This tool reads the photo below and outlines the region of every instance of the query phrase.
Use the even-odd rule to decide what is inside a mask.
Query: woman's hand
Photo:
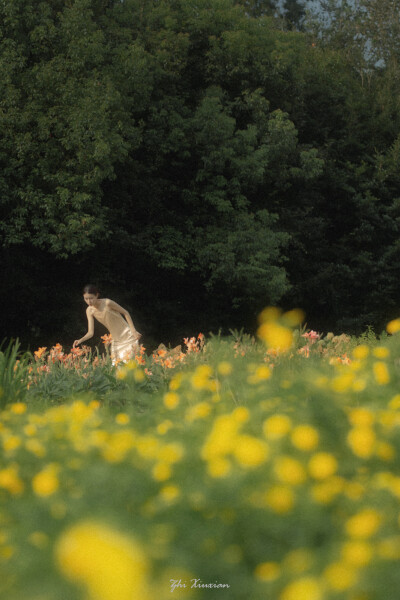
[[[74,348],[81,343],[81,340],[76,340],[73,342],[73,346],[72,347]]]

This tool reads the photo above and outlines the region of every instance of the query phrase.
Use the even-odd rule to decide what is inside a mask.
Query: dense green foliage
[[[380,329],[395,314],[399,287],[397,278],[400,182],[398,175],[400,119],[396,44],[392,44],[377,3],[364,1],[373,19],[362,18],[362,34],[371,54],[353,51],[362,13],[354,8],[354,19],[347,18],[344,33],[331,1],[331,25],[323,27],[310,17],[305,20],[301,2],[285,2],[283,13],[275,10],[275,3],[226,0],[56,0],[6,0],[0,4],[0,234],[3,271],[1,328],[4,335],[21,337],[23,344],[70,343],[86,327],[80,296],[82,285],[89,280],[99,283],[103,293],[128,308],[148,344],[174,340],[201,330],[235,327],[253,328],[259,308],[272,303],[301,306],[314,327],[360,332],[369,323]]]
[[[400,333],[378,339],[366,333],[361,340],[345,336],[320,339],[294,331],[294,344],[283,354],[247,336],[208,339],[161,377],[154,370],[160,363],[153,362],[151,376],[138,358],[114,368],[109,360],[99,364],[83,355],[71,365],[58,347],[52,354],[36,352],[33,371],[23,381],[32,384],[23,400],[15,401],[7,388],[8,399],[0,409],[0,514],[0,597],[9,600],[133,600],[202,599],[350,600],[397,600],[399,587],[400,409]],[[107,374],[115,377],[112,392],[99,388],[98,382]],[[90,394],[76,386],[78,376],[83,383],[88,372],[94,384]],[[195,578],[205,584],[225,584],[229,589],[191,588]],[[65,397],[49,394],[64,381]],[[14,385],[18,389],[22,374],[15,369]],[[157,387],[149,392],[151,378],[157,377]],[[173,591],[172,579],[186,585]],[[43,379],[53,383],[53,390],[45,390]],[[388,330],[400,330],[400,318]],[[97,382],[92,370],[100,372]]]

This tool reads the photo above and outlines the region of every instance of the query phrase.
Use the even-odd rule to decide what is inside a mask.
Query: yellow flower
[[[48,465],[33,477],[32,482],[33,491],[34,491],[36,495],[43,497],[49,496],[55,493],[59,488],[59,484],[58,473],[59,469],[58,465],[52,463]]]
[[[231,465],[229,461],[222,457],[215,457],[210,460],[207,465],[207,471],[210,476],[214,478],[220,478],[226,477],[229,473],[231,469]]]
[[[316,484],[312,486],[311,493],[314,501],[323,504],[328,504],[334,499],[336,495],[342,491],[344,487],[344,483],[342,479],[337,477],[329,477],[321,482]]]
[[[383,359],[388,358],[390,355],[390,350],[386,347],[382,346],[378,346],[373,349],[373,354],[376,358]]]
[[[388,369],[386,363],[385,363],[381,361],[378,361],[373,364],[373,369],[374,375],[376,382],[380,385],[385,385],[389,383],[390,379],[390,377]]]
[[[346,590],[352,587],[357,582],[357,572],[354,566],[350,566],[342,562],[331,563],[324,571],[323,575],[330,588],[338,592]]]
[[[320,582],[316,578],[310,577],[304,577],[293,582],[287,585],[279,597],[279,600],[323,600],[323,590]]]
[[[3,446],[4,450],[8,453],[12,453],[18,448],[21,446],[21,440],[18,436],[14,435],[10,435],[5,438],[3,442]]]
[[[311,568],[313,561],[313,557],[312,553],[309,549],[305,548],[299,548],[288,553],[285,557],[284,562],[284,566],[288,569],[294,573],[299,574]]]
[[[232,419],[238,423],[243,423],[249,420],[250,415],[249,411],[246,407],[240,406],[235,409],[232,413]]]
[[[293,429],[291,436],[291,440],[293,445],[298,449],[304,451],[313,451],[318,444],[319,440],[319,435],[317,430],[313,427],[309,425],[299,425]]]
[[[118,413],[115,418],[116,423],[120,425],[127,425],[130,421],[130,416],[125,413]]]
[[[232,364],[226,361],[223,361],[218,364],[217,370],[219,374],[223,376],[227,376],[231,374],[233,370]]]
[[[179,397],[177,393],[173,392],[167,392],[164,396],[164,404],[169,410],[173,410],[174,409],[178,406],[179,402]]]
[[[352,352],[353,358],[360,360],[362,360],[366,358],[369,354],[369,348],[366,344],[362,344],[354,348]]]
[[[20,478],[18,472],[18,465],[13,464],[4,469],[0,470],[0,488],[8,490],[11,494],[16,495],[21,494],[24,489],[24,483]]]
[[[258,579],[266,582],[273,581],[279,577],[281,570],[279,564],[276,562],[265,562],[257,565],[254,572],[254,576]]]
[[[93,521],[83,521],[73,526],[63,533],[57,542],[55,549],[56,561],[61,572],[70,580],[83,585],[87,588],[91,600],[131,600],[135,597],[145,600],[151,600],[152,596],[150,592],[147,580],[149,567],[147,558],[138,543],[131,538],[101,523]]]
[[[268,456],[268,447],[266,443],[254,437],[247,435],[242,435],[237,437],[233,450],[233,453],[236,459],[241,466],[250,468],[259,466],[267,460]]]
[[[292,426],[291,419],[285,415],[278,414],[270,417],[264,421],[263,426],[263,431],[265,436],[269,439],[278,439],[285,436],[290,430]]]
[[[181,385],[183,377],[182,373],[177,373],[171,380],[169,384],[169,388],[171,391],[175,391],[178,390]]]
[[[261,365],[256,368],[254,375],[254,379],[258,381],[266,380],[270,378],[271,376],[271,372],[270,368],[266,365]]]
[[[269,348],[285,351],[291,347],[293,343],[293,334],[291,330],[275,322],[269,321],[264,323],[259,327],[257,332],[259,337],[264,341]]]
[[[210,414],[211,410],[211,405],[207,402],[200,402],[195,405],[188,408],[185,414],[185,421],[189,422],[189,423],[194,421],[198,419],[206,418]]]
[[[165,435],[172,426],[173,428],[173,423],[169,420],[165,420],[157,425],[157,432],[161,435]]]
[[[375,421],[375,417],[371,410],[364,408],[355,408],[350,410],[349,417],[348,417],[351,424],[356,427],[368,427],[372,425]]]
[[[374,535],[379,528],[382,521],[381,515],[373,508],[365,508],[358,513],[347,520],[345,526],[346,531],[349,536],[353,538],[365,539]]]
[[[27,408],[27,406],[25,403],[21,402],[19,402],[11,404],[10,409],[10,411],[14,413],[15,414],[20,415],[26,412]]]
[[[360,567],[365,566],[371,562],[373,555],[373,549],[370,543],[364,541],[356,540],[352,540],[344,543],[342,547],[341,554],[344,563],[348,563],[355,566]]]
[[[399,410],[400,408],[400,394],[396,394],[390,401],[388,407],[392,410]]]
[[[316,454],[312,456],[308,464],[308,468],[310,473],[313,478],[322,480],[332,476],[337,470],[338,466],[337,460],[332,454],[328,453],[321,452]]]
[[[168,502],[172,502],[179,497],[180,493],[180,490],[178,486],[174,485],[170,485],[164,486],[160,491],[160,497],[164,500]]]
[[[125,380],[128,374],[128,370],[124,367],[121,367],[117,369],[116,374],[116,378],[119,380]]]
[[[164,446],[159,450],[158,455],[158,459],[169,463],[173,463],[179,461],[183,457],[184,453],[184,448],[182,444],[177,442],[175,443],[171,443]]]
[[[135,381],[139,383],[144,381],[145,379],[145,374],[143,370],[142,369],[138,369],[134,371],[133,374]]]
[[[233,449],[237,432],[241,423],[234,419],[233,419],[231,415],[221,415],[215,419],[213,426],[202,448],[201,453],[202,458],[207,460],[219,457],[231,452]]]
[[[208,389],[210,382],[210,378],[213,372],[211,367],[208,365],[201,365],[196,368],[194,373],[191,378],[191,383],[193,388],[198,389]]]
[[[285,312],[282,317],[282,322],[286,325],[290,327],[295,327],[299,325],[304,321],[305,317],[305,312],[300,309],[292,309],[292,310]]]
[[[339,393],[343,393],[347,391],[351,386],[353,382],[354,378],[354,372],[346,372],[338,376],[333,379],[331,385],[333,390]]]
[[[355,455],[361,458],[367,459],[373,454],[375,447],[376,440],[376,436],[373,430],[367,427],[356,427],[349,431],[347,438],[347,442]]]
[[[154,465],[154,466],[152,470],[152,476],[155,480],[160,481],[164,481],[170,478],[171,474],[171,468],[169,463],[163,462],[159,462]]]
[[[258,318],[259,322],[261,323],[268,322],[272,321],[273,322],[278,320],[282,312],[280,308],[274,307],[266,307],[260,314]]]
[[[400,331],[400,319],[394,319],[387,324],[386,329],[388,333],[393,334],[398,333],[396,332]]]
[[[306,480],[307,476],[305,469],[301,463],[297,460],[289,456],[281,456],[278,457],[274,466],[274,471],[276,475],[281,482],[286,483],[293,485],[298,485],[302,483]]]
[[[284,486],[271,486],[271,488],[266,492],[265,497],[265,504],[275,512],[279,514],[283,514],[287,513],[291,511],[294,505],[295,501],[295,496],[291,488]]]

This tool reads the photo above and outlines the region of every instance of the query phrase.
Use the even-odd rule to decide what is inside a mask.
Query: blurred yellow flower
[[[329,565],[323,572],[323,577],[331,589],[340,592],[349,589],[356,583],[358,576],[357,571],[354,566],[341,562],[337,562]]]
[[[56,561],[61,572],[70,580],[84,585],[89,593],[90,600],[131,600],[135,597],[145,600],[152,600],[148,582],[149,563],[140,545],[131,538],[111,528],[105,524],[94,521],[84,521],[74,525],[65,531],[58,540],[55,547]]]
[[[223,361],[218,364],[217,371],[220,375],[225,376],[227,376],[231,374],[233,370],[233,367],[231,363],[226,361]]]
[[[305,316],[305,312],[300,309],[293,309],[289,311],[288,311],[283,314],[282,319],[283,324],[288,326],[291,327],[295,327],[299,325],[304,322]]]
[[[354,378],[354,373],[347,371],[342,374],[335,377],[331,382],[331,386],[333,390],[339,393],[343,393],[347,391],[351,386],[353,382]]]
[[[221,457],[217,457],[211,459],[207,464],[207,471],[211,477],[216,478],[226,477],[229,473],[231,469],[231,465],[229,461],[225,458]]]
[[[305,577],[294,581],[286,586],[279,597],[279,600],[323,600],[324,596],[323,588],[319,580],[313,577]]]
[[[376,436],[374,432],[371,428],[367,427],[358,427],[351,429],[347,436],[347,441],[354,454],[359,457],[366,459],[370,457],[374,452],[376,441]]]
[[[267,582],[276,580],[280,576],[281,570],[279,563],[275,562],[265,562],[257,565],[254,571],[254,576],[258,579],[262,581],[266,581]]]
[[[298,449],[304,451],[311,451],[315,449],[319,442],[319,433],[315,428],[310,425],[302,425],[296,426],[293,430],[291,434],[291,441],[294,446]]]
[[[274,439],[278,439],[286,435],[290,430],[292,426],[292,422],[290,418],[286,415],[276,414],[266,419],[263,423],[263,430],[264,434],[267,438]]]
[[[382,517],[375,508],[364,508],[358,513],[347,520],[345,524],[345,528],[348,535],[353,538],[365,539],[374,535],[379,528],[382,521]]]
[[[160,491],[160,497],[164,500],[168,502],[172,502],[177,499],[180,495],[180,490],[178,486],[177,485],[169,484],[171,485],[164,486]]]
[[[233,450],[233,453],[237,461],[241,466],[250,468],[259,466],[267,460],[269,452],[268,447],[266,443],[252,436],[246,435],[241,435],[237,437]]]
[[[130,420],[130,418],[128,414],[124,413],[118,413],[115,418],[116,423],[120,425],[125,425],[129,424]]]
[[[24,489],[24,483],[19,475],[19,470],[18,465],[12,464],[7,467],[1,470],[0,471],[0,488],[4,489],[14,495],[17,495],[22,493]]]
[[[388,333],[393,334],[398,333],[396,332],[400,331],[400,320],[399,318],[391,321],[387,324],[386,329]]]
[[[10,405],[10,411],[14,413],[15,414],[20,415],[25,413],[27,409],[27,405],[25,403],[21,402],[17,402]]]
[[[368,542],[359,540],[352,540],[344,543],[342,547],[341,554],[343,562],[359,567],[365,566],[371,562],[373,555],[373,549],[372,545]]]
[[[325,479],[332,476],[336,472],[338,468],[338,464],[336,459],[331,453],[322,452],[313,455],[310,459],[308,465],[309,472],[312,477],[319,480]]]
[[[198,419],[206,418],[210,414],[211,410],[211,405],[207,402],[200,402],[188,408],[185,414],[185,421],[190,423]]]
[[[362,360],[368,357],[370,351],[368,346],[364,344],[362,344],[357,346],[353,349],[352,354],[353,358],[360,360]]]
[[[388,369],[386,363],[381,361],[378,361],[373,364],[373,371],[376,382],[380,385],[385,385],[389,383],[390,379],[390,377]]]
[[[172,426],[173,428],[173,424],[172,421],[168,420],[164,420],[166,421],[163,421],[157,425],[157,432],[161,435],[165,435]]]
[[[293,345],[293,334],[291,330],[275,322],[269,321],[260,325],[257,332],[259,337],[264,341],[268,348],[284,351],[288,350]]]
[[[179,389],[181,385],[183,378],[183,377],[182,373],[176,373],[172,378],[169,384],[169,388],[171,391],[175,391]]]
[[[278,320],[282,312],[280,308],[274,307],[266,307],[260,314],[258,318],[259,322],[259,323],[263,323],[272,321],[273,322]]]
[[[269,490],[265,493],[264,497],[266,505],[270,508],[275,512],[279,514],[284,514],[289,512],[293,509],[295,502],[295,496],[293,490],[287,486],[278,485],[274,486],[271,486]]]
[[[386,347],[382,346],[378,346],[374,348],[372,352],[375,357],[380,359],[384,359],[389,357],[390,355],[390,350]]]
[[[313,555],[311,550],[307,548],[299,548],[292,551],[287,554],[284,559],[284,567],[296,574],[299,574],[306,571],[312,567],[313,561]]]
[[[235,409],[232,413],[232,419],[238,423],[243,423],[249,420],[250,416],[250,412],[249,411],[246,407],[240,406]]]
[[[59,487],[59,477],[58,479],[59,465],[51,463],[34,476],[32,480],[32,487],[35,494],[42,497],[46,497],[51,495],[58,491]]]
[[[274,472],[277,477],[281,482],[293,485],[298,485],[304,482],[307,478],[307,474],[305,469],[301,462],[289,456],[282,455],[277,458],[274,467]]]
[[[170,478],[172,471],[169,463],[163,462],[159,461],[161,462],[156,463],[153,468],[152,471],[152,476],[155,480],[160,481],[164,481]]]
[[[356,427],[368,427],[372,425],[375,421],[375,417],[373,413],[370,409],[364,408],[352,408],[349,412],[348,418],[351,424]]]
[[[167,392],[164,396],[163,400],[164,404],[169,410],[173,410],[174,409],[178,406],[179,402],[179,396],[177,393],[173,392]]]

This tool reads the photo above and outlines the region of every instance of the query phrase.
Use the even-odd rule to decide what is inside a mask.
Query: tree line
[[[162,0],[4,0],[0,5],[0,225],[2,277],[2,337],[20,337],[24,344],[69,343],[86,327],[81,289],[85,283],[97,283],[104,294],[128,308],[148,344],[178,341],[184,335],[237,328],[254,329],[258,312],[268,304],[303,307],[313,328],[359,333],[369,324],[379,329],[397,313],[399,292],[400,122],[399,11],[392,0],[322,1],[323,11],[312,12],[298,1]]]

